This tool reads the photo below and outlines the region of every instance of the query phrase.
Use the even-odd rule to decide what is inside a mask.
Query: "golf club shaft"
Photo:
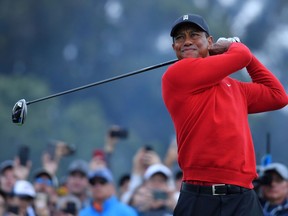
[[[25,104],[28,105],[42,101],[67,94],[78,91],[95,86],[113,81],[127,77],[141,73],[155,69],[165,66],[175,63],[179,59],[176,59],[161,63],[160,63],[156,65],[146,67],[135,71],[129,72],[125,74],[120,75],[110,78],[99,81],[89,84],[79,87],[68,90],[51,95],[37,99],[30,101],[29,101]]]

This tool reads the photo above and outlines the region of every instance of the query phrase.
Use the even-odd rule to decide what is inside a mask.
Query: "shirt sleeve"
[[[253,56],[251,61],[247,67],[247,70],[252,80],[252,83],[241,83],[243,89],[246,95],[248,107],[248,113],[255,113],[274,110],[282,108],[288,104],[288,98],[283,86],[281,84],[279,80],[254,56]]]
[[[167,80],[171,84],[175,87],[188,89],[194,93],[200,90],[214,85],[220,82],[224,78],[229,75],[236,72],[245,67],[249,64],[252,58],[252,55],[250,51],[244,44],[240,43],[232,43],[228,50],[224,53],[219,55],[210,56],[205,58],[186,58],[177,62],[169,67],[163,78]]]

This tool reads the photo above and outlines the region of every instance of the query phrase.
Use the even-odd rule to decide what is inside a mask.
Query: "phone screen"
[[[24,145],[20,146],[18,154],[20,162],[21,165],[26,166],[27,162],[29,159],[29,154],[30,150],[28,146]]]

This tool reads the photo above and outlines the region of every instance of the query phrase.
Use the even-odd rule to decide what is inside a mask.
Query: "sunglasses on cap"
[[[93,184],[93,186],[97,184],[104,185],[108,183],[108,181],[104,178],[100,177],[96,177],[91,179],[89,180],[91,181],[89,181],[92,186]]]

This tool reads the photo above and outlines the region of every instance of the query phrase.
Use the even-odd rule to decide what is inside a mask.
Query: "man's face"
[[[114,188],[111,182],[110,184],[106,179],[99,177],[95,177],[91,183],[91,187],[92,195],[95,201],[101,202],[107,199],[114,194]]]
[[[188,24],[182,24],[177,30],[173,38],[173,42],[172,46],[175,52],[178,59],[191,58],[197,58],[201,57],[203,58],[209,56],[209,54],[208,47],[212,45],[213,44],[213,40],[212,36],[207,36],[207,34],[196,26],[190,23],[186,23]]]
[[[80,194],[86,193],[86,192],[88,185],[88,178],[83,173],[79,172],[71,172],[67,179],[67,187],[70,193],[77,195],[82,195]]]
[[[6,192],[11,192],[15,183],[17,179],[13,168],[9,168],[5,170],[0,176],[0,182],[2,190]]]
[[[275,172],[272,172],[268,174],[271,175],[272,179],[272,181],[271,185],[268,186],[264,185],[262,187],[262,191],[265,198],[269,201],[276,204],[281,204],[288,194],[288,182],[281,177],[280,175]]]

